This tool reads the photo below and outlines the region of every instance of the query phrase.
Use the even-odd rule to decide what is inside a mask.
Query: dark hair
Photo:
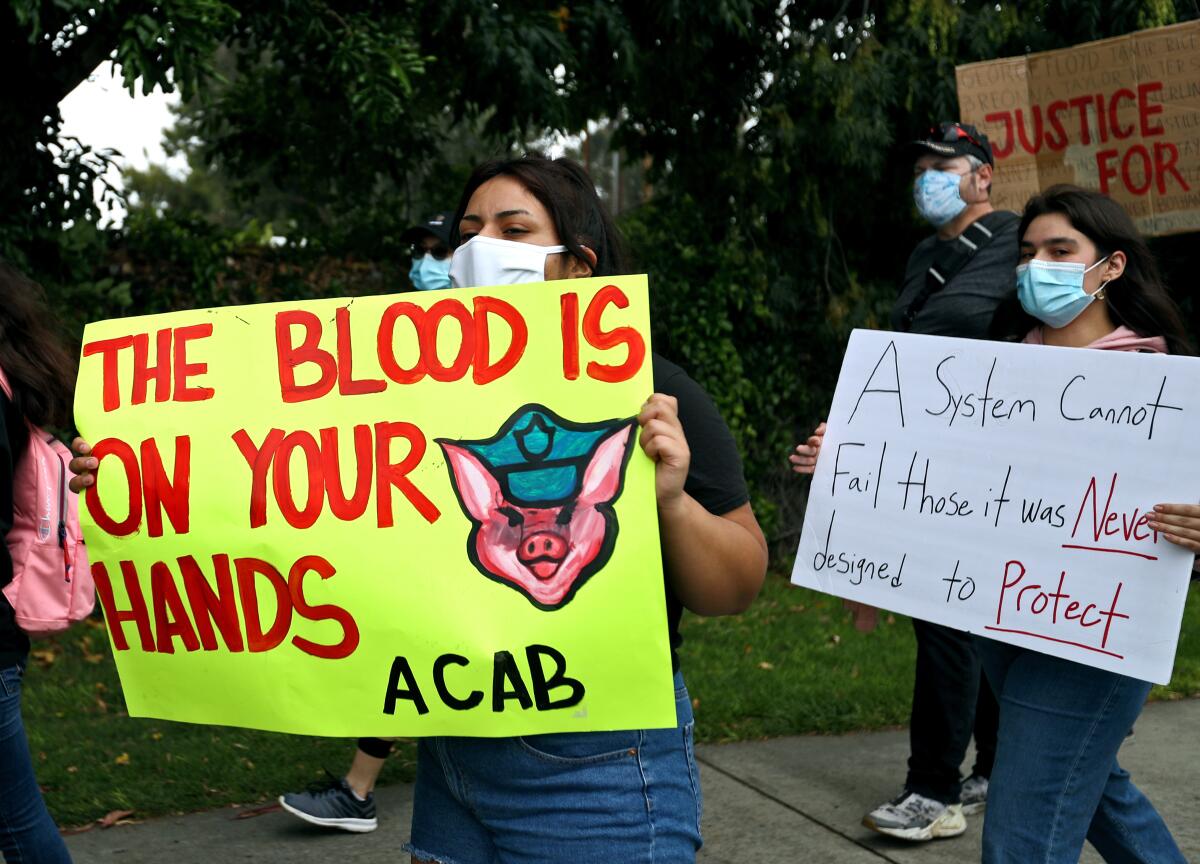
[[[42,289],[10,265],[0,260],[0,364],[13,389],[13,403],[20,413],[35,425],[64,427],[70,424],[72,413],[72,398],[76,364],[59,339],[54,320],[45,303]]]
[[[1144,337],[1162,336],[1165,340],[1170,354],[1195,354],[1178,307],[1163,285],[1154,257],[1125,210],[1114,200],[1097,192],[1066,184],[1053,186],[1032,197],[1026,205],[1018,230],[1018,243],[1023,238],[1031,222],[1039,216],[1056,213],[1065,216],[1073,227],[1092,241],[1102,257],[1120,251],[1126,255],[1126,264],[1122,276],[1105,286],[1106,301],[1113,319]],[[992,337],[1018,341],[1040,323],[1022,309],[1014,294],[999,308],[992,323]]]
[[[472,195],[484,183],[498,176],[509,176],[520,182],[547,210],[553,222],[562,245],[573,255],[590,266],[594,276],[622,275],[628,272],[627,255],[623,239],[599,197],[592,179],[581,165],[567,158],[549,159],[539,154],[532,153],[518,158],[489,161],[478,166],[468,179],[455,214],[451,229],[451,247],[457,247],[460,242],[459,225]],[[584,245],[595,253],[596,261],[593,267],[583,250]]]

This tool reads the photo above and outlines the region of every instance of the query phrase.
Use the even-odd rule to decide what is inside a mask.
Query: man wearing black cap
[[[946,122],[930,131],[930,137],[910,144],[914,157],[914,201],[922,217],[936,228],[936,233],[921,242],[909,258],[901,291],[890,317],[893,329],[925,334],[984,339],[999,301],[1015,290],[1015,269],[1017,262],[1017,214],[993,209],[989,198],[995,163],[988,139],[973,126]]]
[[[412,266],[408,274],[415,290],[437,290],[451,287],[449,275],[451,252],[449,247],[452,211],[440,211],[406,230],[400,237],[402,243],[411,244]]]
[[[910,144],[914,157],[914,200],[921,215],[937,232],[919,243],[908,260],[903,285],[890,317],[893,329],[916,333],[985,339],[998,304],[1015,290],[1015,268],[1018,262],[1017,214],[994,210],[989,199],[995,161],[988,139],[971,125],[942,122],[924,139]],[[981,811],[986,804],[987,786],[995,751],[999,707],[984,676],[969,634],[951,628],[913,619],[918,648],[910,731],[911,753],[905,787],[899,797],[864,816],[865,826],[892,836],[918,841],[960,835],[967,826],[963,815]],[[961,783],[960,768],[973,732],[978,756],[970,777]]]

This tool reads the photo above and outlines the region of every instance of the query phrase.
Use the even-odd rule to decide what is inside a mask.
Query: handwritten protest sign
[[[1200,230],[1200,20],[1047,52],[964,65],[956,69],[961,119],[980,128],[991,139],[997,163],[992,198],[997,207],[1020,212],[1031,195],[1056,183],[1071,183],[1100,191],[1120,201],[1145,234],[1160,235]]]
[[[652,390],[646,279],[641,276],[379,297],[256,305],[100,322],[85,330],[75,417],[100,460],[96,488],[87,494],[82,516],[98,591],[131,715],[325,735],[497,735],[672,726],[675,718],[652,464],[637,445],[636,415]]]
[[[840,375],[807,509],[792,581],[821,591],[1146,680],[1165,684],[1170,677],[1193,556],[1148,528],[1146,515],[1156,503],[1200,501],[1200,456],[1194,444],[1200,409],[1200,361],[1186,357],[1032,346],[859,330],[852,334]]]

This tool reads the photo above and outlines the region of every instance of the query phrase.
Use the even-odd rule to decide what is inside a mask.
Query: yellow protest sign
[[[76,421],[101,463],[80,511],[99,596],[131,715],[337,736],[505,735],[672,726],[675,718],[652,464],[637,444],[636,414],[653,389],[646,278],[630,277],[212,309],[100,322],[86,329],[76,400]]]

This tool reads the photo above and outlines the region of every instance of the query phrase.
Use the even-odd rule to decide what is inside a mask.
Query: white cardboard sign
[[[1193,556],[1149,530],[1146,516],[1156,503],[1200,501],[1200,359],[1152,354],[1044,347],[856,329],[849,340],[812,485],[792,580],[796,584],[1145,680],[1164,684],[1170,679]]]

